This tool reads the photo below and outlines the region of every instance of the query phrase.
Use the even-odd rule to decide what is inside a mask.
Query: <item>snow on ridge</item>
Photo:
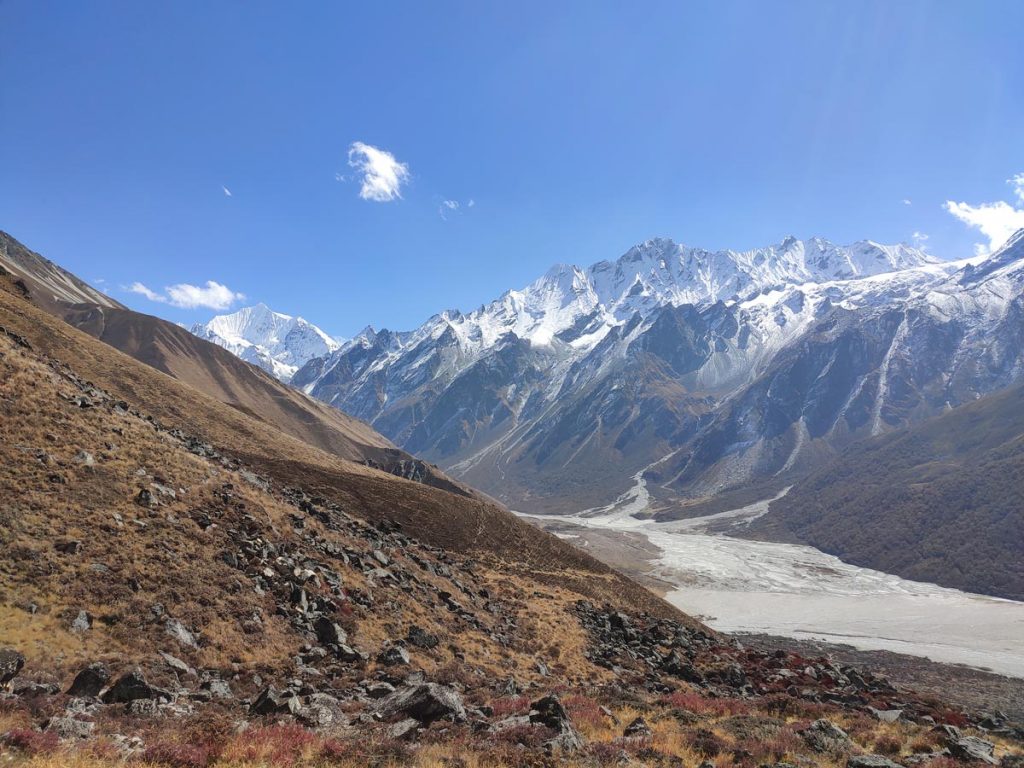
[[[228,314],[216,316],[206,323],[196,323],[191,330],[193,334],[219,345],[241,358],[262,368],[286,383],[301,366],[312,359],[330,354],[341,348],[342,344],[317,327],[302,318],[275,312],[262,303]]]

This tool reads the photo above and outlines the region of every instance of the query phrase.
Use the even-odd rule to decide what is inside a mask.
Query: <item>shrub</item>
[[[662,702],[670,706],[685,709],[695,714],[722,717],[726,716],[746,714],[751,711],[751,704],[740,699],[720,698],[708,698],[692,692],[675,692],[664,697]]]
[[[17,749],[31,756],[51,753],[55,751],[59,745],[59,740],[57,734],[24,728],[16,728],[3,735],[2,741],[9,746]]]
[[[879,754],[892,756],[900,754],[902,747],[902,740],[893,735],[887,734],[883,734],[876,739],[874,743],[874,750]]]
[[[582,695],[577,694],[564,698],[563,704],[573,722],[578,726],[588,726],[595,729],[600,728],[606,724],[605,716],[601,710],[601,705],[593,699]]]
[[[494,717],[501,718],[516,714],[524,713],[528,710],[530,703],[529,697],[525,696],[512,696],[493,700],[490,704],[493,710]]]
[[[170,768],[206,768],[211,764],[213,757],[209,749],[200,745],[167,743],[158,743],[148,746],[144,751],[142,757],[143,762]]]

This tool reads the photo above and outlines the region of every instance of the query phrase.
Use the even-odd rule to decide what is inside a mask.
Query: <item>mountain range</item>
[[[1024,232],[989,257],[946,262],[910,245],[885,246],[867,240],[843,247],[818,238],[802,241],[791,237],[774,246],[743,252],[701,250],[660,238],[639,244],[615,261],[601,261],[587,268],[558,264],[525,289],[511,291],[471,312],[445,311],[409,332],[367,329],[329,354],[311,359],[291,376],[292,385],[369,423],[401,447],[438,464],[458,478],[524,513],[575,512],[606,505],[642,480],[650,501],[641,513],[663,519],[698,514],[777,494],[863,439],[913,426],[1014,384],[1024,371]],[[947,579],[934,567],[928,576],[942,583],[1008,595],[1007,588],[967,567],[962,578]],[[891,571],[916,574],[923,556],[909,555],[907,564],[883,563]],[[865,555],[860,561],[881,568],[883,561]]]
[[[368,422],[405,449],[434,461],[522,512],[565,511],[603,503],[628,487],[634,474],[647,468],[659,505],[681,506],[757,484],[782,482],[792,471],[811,466],[852,439],[908,424],[1006,385],[1018,375],[1013,319],[1019,292],[1014,276],[960,262],[943,262],[916,248],[863,242],[847,246],[788,238],[778,245],[746,252],[701,250],[658,239],[641,243],[614,262],[602,261],[586,269],[560,264],[522,291],[512,291],[470,313],[442,312],[411,332],[367,329],[331,353],[311,359],[292,376],[292,385]],[[991,333],[1005,342],[996,349],[984,343]],[[1012,244],[990,266],[1020,247]]]

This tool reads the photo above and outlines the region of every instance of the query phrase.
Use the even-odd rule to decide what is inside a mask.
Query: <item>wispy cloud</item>
[[[410,180],[410,172],[407,164],[398,161],[393,154],[385,150],[357,141],[352,144],[348,151],[348,165],[361,175],[361,184],[359,195],[361,199],[379,202],[388,202],[401,197],[401,188]]]
[[[912,205],[912,201],[907,198],[903,198],[902,203],[906,206],[910,206]]]
[[[446,199],[442,201],[438,209],[438,213],[443,220],[448,220],[449,216],[463,212],[464,210],[473,208],[476,204],[474,199],[470,198],[464,203],[460,203],[460,201],[452,199]]]
[[[226,286],[209,279],[203,287],[184,283],[167,286],[162,294],[154,291],[140,282],[135,282],[126,288],[129,292],[141,295],[151,301],[186,309],[207,308],[217,310],[228,309],[233,303],[245,300],[244,294],[233,291]]]
[[[912,237],[913,243],[918,249],[925,250],[930,235],[918,231],[914,231]]]
[[[222,188],[223,192],[226,197],[232,197],[232,193],[226,186],[222,186]]]
[[[1016,231],[1024,227],[1024,173],[1019,173],[1007,181],[1013,190],[1017,202],[998,201],[973,205],[963,202],[947,201],[944,206],[947,211],[970,227],[977,229],[987,238],[988,243],[977,243],[974,248],[977,255],[985,255],[994,251],[1004,244]]]

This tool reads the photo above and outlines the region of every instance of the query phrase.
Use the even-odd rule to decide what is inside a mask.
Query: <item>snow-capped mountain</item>
[[[944,262],[907,245],[885,246],[868,241],[840,247],[821,239],[786,241],[753,251],[709,251],[659,239],[641,243],[613,262],[601,261],[588,268],[560,264],[523,290],[512,291],[470,313],[445,311],[409,333],[368,329],[333,353],[311,361],[295,374],[292,384],[367,421],[407,449],[435,461],[519,509],[541,511],[604,504],[645,470],[655,496],[695,499],[802,471],[849,440],[911,422],[1005,385],[1021,375],[1020,313],[1021,281],[1006,277],[1019,263],[1020,237],[983,264]]]
[[[341,342],[332,338],[316,326],[299,317],[294,317],[272,311],[261,303],[254,306],[243,308],[233,313],[214,317],[209,322],[196,324],[190,329],[193,334],[227,349],[239,357],[260,367],[284,382],[289,381],[297,370],[312,359],[329,354],[340,348]]]

